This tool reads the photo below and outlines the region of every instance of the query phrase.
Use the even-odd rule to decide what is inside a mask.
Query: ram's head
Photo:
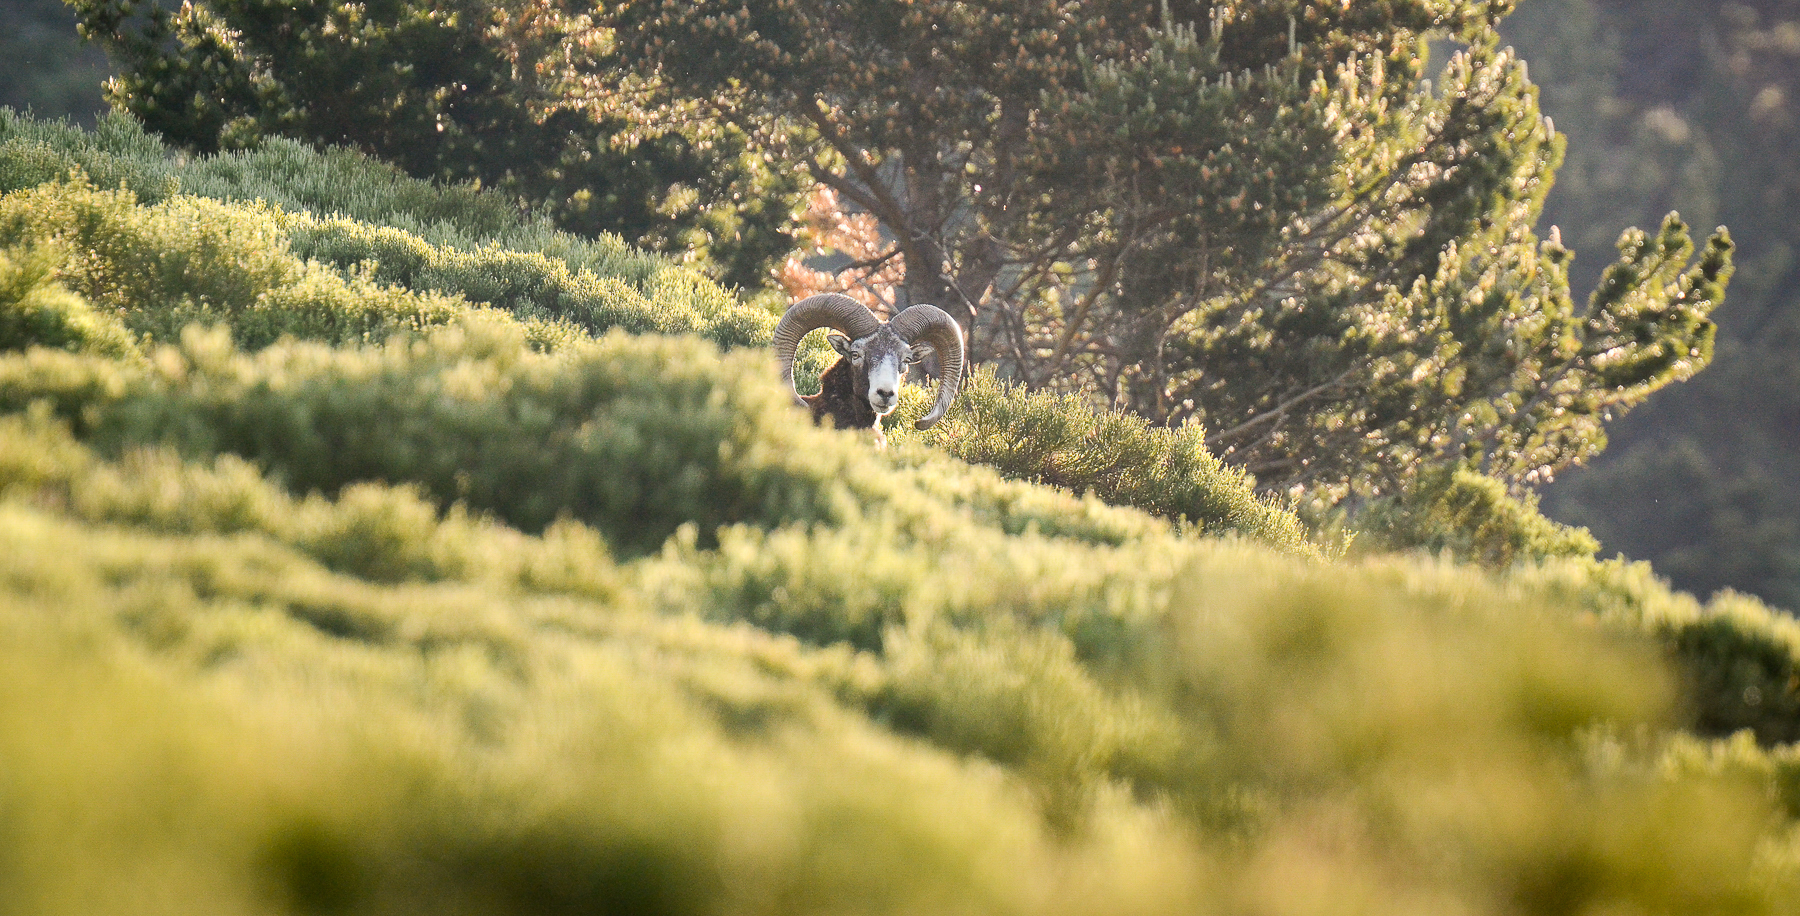
[[[914,426],[919,430],[929,429],[940,421],[960,390],[964,358],[962,329],[948,313],[932,305],[918,304],[905,309],[884,323],[862,304],[842,294],[821,294],[804,299],[790,307],[776,328],[773,342],[784,383],[793,391],[793,365],[801,337],[823,327],[841,332],[830,341],[844,359],[828,375],[848,364],[851,386],[850,393],[832,391],[830,385],[812,398],[795,395],[798,402],[812,409],[815,421],[844,409],[873,412],[868,422],[855,425],[871,425],[897,407],[899,390],[909,366],[930,351],[936,353],[941,368],[934,406]],[[850,404],[833,403],[834,399],[856,401]]]

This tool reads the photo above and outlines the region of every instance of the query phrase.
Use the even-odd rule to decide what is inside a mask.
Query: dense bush
[[[537,538],[455,512],[441,517],[408,489],[369,484],[300,500],[231,457],[187,461],[166,448],[97,454],[42,409],[0,420],[0,644],[13,674],[0,689],[0,792],[12,813],[0,862],[21,912],[176,912],[203,898],[214,912],[533,912],[628,907],[663,913],[912,910],[959,898],[968,911],[1207,913],[1234,901],[1270,912],[1319,912],[1305,886],[1355,888],[1358,905],[1385,909],[1419,897],[1516,914],[1605,905],[1647,912],[1774,913],[1789,888],[1781,860],[1745,868],[1767,835],[1756,787],[1792,769],[1779,755],[1681,744],[1670,757],[1585,731],[1598,720],[1625,737],[1667,722],[1669,685],[1640,645],[1575,626],[1549,587],[1497,587],[1470,570],[1403,563],[1335,567],[1203,539],[1155,538],[1112,547],[1002,532],[944,516],[885,556],[888,520],[864,513],[822,530],[733,528],[718,551],[687,543],[617,568],[590,529],[568,521]],[[873,612],[881,638],[855,651],[840,641]],[[92,819],[72,816],[96,792],[113,800]]]
[[[456,506],[443,514],[412,485],[353,484],[333,501],[314,494],[298,499],[269,480],[254,466],[230,454],[190,463],[171,450],[156,447],[132,448],[116,461],[105,461],[80,443],[43,408],[0,417],[0,492],[56,504],[74,518],[97,524],[130,526],[182,536],[257,536],[290,548],[330,570],[379,583],[462,581],[512,585],[538,591],[567,591],[605,599],[614,593],[614,565],[604,542],[589,528],[564,520],[538,536],[527,536]]]
[[[1581,562],[1522,567],[1509,574],[1508,580],[1553,600],[1571,602],[1608,624],[1654,635],[1683,678],[1683,699],[1694,727],[1705,736],[1722,737],[1743,729],[1752,729],[1759,740],[1771,744],[1800,740],[1800,625],[1789,615],[1744,596],[1724,592],[1705,604],[1689,595],[1674,591],[1645,564],[1617,560],[1605,563]]]
[[[1252,494],[1253,482],[1239,470],[1229,468],[1206,450],[1198,427],[1162,428],[1120,411],[1097,412],[1081,397],[1029,391],[995,378],[991,372],[978,369],[966,379],[955,410],[921,439],[965,461],[993,467],[1009,477],[1053,485],[1079,493],[1092,493],[1110,503],[1130,506],[1193,525],[1206,533],[1255,532],[1272,540],[1302,541],[1305,535],[1292,513]]]
[[[654,273],[637,285],[583,268],[573,269],[562,259],[534,252],[511,251],[489,246],[473,253],[432,245],[412,233],[344,219],[317,221],[288,219],[295,254],[363,274],[374,281],[426,293],[451,295],[510,311],[522,319],[545,319],[568,322],[596,335],[616,327],[634,333],[695,334],[727,347],[767,345],[777,318],[766,310],[738,302],[726,291],[692,271],[670,267]]]
[[[1558,524],[1540,513],[1535,495],[1513,496],[1501,481],[1461,467],[1439,467],[1420,474],[1413,486],[1401,493],[1370,501],[1352,512],[1343,506],[1317,513],[1316,527],[1333,528],[1353,540],[1352,547],[1360,553],[1406,550],[1442,553],[1497,569],[1554,558],[1592,558],[1600,545],[1586,530]]]
[[[315,150],[295,141],[272,139],[251,150],[192,157],[168,148],[129,117],[117,114],[103,117],[91,133],[58,122],[44,122],[0,108],[0,191],[20,190],[67,179],[76,170],[104,189],[127,188],[148,204],[184,194],[230,202],[262,201],[292,212],[308,212],[320,218],[336,216],[403,230],[436,245],[472,253],[490,246],[539,253],[564,261],[572,272],[585,269],[638,286],[673,266],[668,258],[647,254],[610,235],[591,239],[555,231],[546,224],[524,217],[510,198],[465,184],[439,184],[417,180],[366,156],[344,149]]]
[[[487,249],[472,254],[435,246],[407,232],[341,219],[323,221],[258,205],[232,205],[185,195],[139,207],[129,191],[100,191],[82,183],[45,185],[0,196],[0,245],[42,245],[62,255],[57,278],[100,307],[120,311],[131,330],[158,340],[173,340],[189,322],[227,322],[241,346],[265,346],[284,334],[332,342],[377,341],[396,331],[442,324],[474,303],[507,309],[551,339],[563,337],[549,325],[575,325],[595,334],[616,326],[640,333],[699,333],[727,346],[765,342],[774,319],[761,310],[736,303],[726,292],[685,270],[669,268],[646,279],[642,289],[539,254]]]
[[[381,340],[395,331],[443,323],[468,310],[468,303],[381,286],[363,278],[349,278],[298,258],[288,249],[278,214],[265,208],[231,206],[198,198],[178,197],[154,206],[139,207],[128,191],[98,191],[84,184],[53,184],[0,196],[0,245],[31,248],[52,265],[53,278],[138,335],[154,340],[173,340],[188,323],[226,323],[243,346],[265,346],[284,335],[338,342]]]
[[[699,340],[619,335],[536,353],[524,331],[504,321],[473,317],[405,344],[356,351],[293,341],[242,354],[222,335],[190,332],[181,345],[155,351],[153,369],[39,351],[0,361],[0,404],[17,409],[45,402],[99,447],[115,455],[142,443],[168,444],[191,456],[237,455],[277,474],[294,492],[335,492],[360,481],[412,482],[443,507],[460,500],[524,530],[538,531],[564,515],[598,526],[617,547],[635,553],[655,549],[683,524],[696,524],[709,543],[717,526],[746,522],[766,527],[809,522],[842,523],[872,512],[923,538],[947,524],[943,512],[967,513],[1003,531],[1039,530],[1104,543],[1119,543],[1169,531],[1152,518],[956,466],[940,457],[916,456],[912,467],[891,467],[850,437],[814,428],[788,406],[760,353],[725,358]],[[956,468],[967,475],[961,487],[950,491],[924,482]],[[1302,545],[1273,530],[1268,540],[1297,551]]]
[[[114,317],[96,312],[89,304],[58,284],[52,276],[52,258],[36,250],[0,246],[0,351],[21,350],[35,346],[121,357],[133,351],[132,337]]]

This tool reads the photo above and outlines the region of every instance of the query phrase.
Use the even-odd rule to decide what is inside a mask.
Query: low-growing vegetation
[[[921,395],[902,405],[889,452],[860,434],[813,428],[780,387],[765,349],[768,313],[661,261],[638,277],[532,244],[463,245],[379,213],[317,215],[297,202],[147,193],[104,168],[174,176],[223,169],[227,157],[177,163],[115,123],[92,137],[6,116],[0,175],[23,175],[35,156],[89,157],[0,197],[0,667],[0,914],[190,913],[1168,913],[1775,914],[1800,906],[1800,625],[1752,599],[1674,594],[1645,566],[1593,559],[1594,543],[1473,477],[1450,477],[1317,533],[1204,450],[1198,438],[975,376],[941,426],[913,433]],[[572,306],[589,289],[644,325]]]

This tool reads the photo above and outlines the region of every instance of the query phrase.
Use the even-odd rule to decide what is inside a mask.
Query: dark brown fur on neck
[[[815,424],[822,426],[827,417],[838,429],[870,429],[875,425],[877,417],[869,402],[867,387],[867,374],[854,371],[848,359],[839,359],[821,376],[821,388],[819,394],[801,397],[810,410]]]

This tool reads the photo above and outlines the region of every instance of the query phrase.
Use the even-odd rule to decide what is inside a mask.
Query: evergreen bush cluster
[[[0,493],[27,493],[86,523],[132,527],[191,537],[258,537],[292,550],[331,571],[378,583],[462,581],[509,583],[545,592],[563,591],[606,599],[617,590],[611,553],[596,532],[575,523],[554,524],[539,536],[527,536],[456,506],[443,513],[412,484],[388,485],[367,481],[348,486],[333,500],[316,493],[297,498],[265,476],[255,465],[228,454],[191,462],[167,447],[145,446],[131,449],[115,460],[105,460],[76,438],[43,407],[0,417]]]
[[[1006,476],[1094,494],[1110,503],[1128,505],[1214,533],[1230,531],[1280,530],[1295,543],[1306,538],[1297,517],[1271,500],[1252,496],[1253,482],[1241,471],[1227,467],[1207,450],[1199,427],[1156,427],[1140,417],[1116,411],[1097,411],[1082,397],[1030,390],[997,379],[990,370],[978,369],[966,378],[954,413],[920,438],[967,462],[994,467]]]
[[[1423,472],[1410,488],[1395,495],[1373,500],[1353,513],[1342,508],[1306,514],[1321,516],[1313,522],[1316,527],[1338,531],[1358,552],[1409,550],[1443,553],[1498,569],[1551,558],[1592,558],[1599,550],[1599,543],[1584,529],[1560,525],[1539,512],[1535,495],[1513,496],[1502,482],[1469,469],[1450,466]]]
[[[38,351],[0,362],[0,404],[17,410],[41,403],[109,454],[152,442],[198,457],[227,453],[256,463],[298,493],[334,493],[362,481],[409,482],[445,509],[460,502],[525,531],[539,531],[565,516],[597,526],[617,548],[636,554],[656,549],[683,525],[697,525],[709,542],[720,525],[842,523],[875,512],[899,527],[896,538],[956,527],[944,514],[969,512],[982,524],[1006,532],[1033,530],[1095,543],[1122,543],[1169,532],[1168,525],[1144,515],[968,469],[963,486],[951,491],[923,482],[961,468],[941,457],[914,455],[909,466],[889,467],[852,438],[813,428],[789,408],[761,353],[722,358],[702,341],[614,334],[547,354],[535,352],[525,331],[509,323],[473,316],[450,328],[385,348],[341,349],[292,341],[244,354],[223,334],[191,330],[180,345],[157,348],[146,365]],[[1260,533],[1270,544],[1304,551],[1294,531],[1273,527]]]
[[[227,324],[241,344],[260,348],[285,335],[335,342],[379,341],[395,331],[442,323],[467,310],[467,304],[342,276],[315,263],[303,262],[288,249],[278,214],[263,208],[228,205],[200,198],[178,197],[153,206],[139,207],[129,191],[100,191],[81,183],[48,185],[0,196],[0,245],[31,250],[54,263],[53,278],[138,337],[170,341],[189,323]]]
[[[96,311],[86,301],[59,285],[52,274],[51,257],[23,246],[0,249],[0,351],[20,350],[36,346],[122,357],[133,350],[133,339],[117,320]]]
[[[141,207],[130,191],[102,191],[78,180],[15,191],[0,197],[0,245],[55,248],[64,256],[56,276],[91,302],[120,312],[132,330],[158,340],[173,340],[187,323],[227,322],[242,346],[262,347],[285,335],[335,342],[380,340],[395,331],[441,324],[473,303],[506,309],[529,323],[574,325],[595,334],[617,326],[637,333],[700,334],[726,346],[766,342],[774,320],[764,310],[739,304],[726,292],[689,271],[671,267],[646,278],[641,287],[536,253],[488,248],[469,253],[431,244],[411,233],[341,218],[322,220],[257,204],[232,204],[184,195]]]
[[[1771,747],[1800,740],[1800,624],[1787,612],[1774,609],[1752,598],[1725,591],[1704,603],[1687,594],[1674,591],[1645,564],[1616,561],[1523,566],[1509,573],[1509,580],[1556,600],[1572,602],[1597,619],[1615,626],[1652,635],[1682,677],[1684,702],[1698,733],[1718,737],[1746,730]]]
[[[347,219],[318,220],[289,219],[294,254],[375,280],[423,293],[451,295],[512,312],[523,320],[541,319],[573,324],[594,335],[616,327],[633,333],[696,334],[727,348],[767,344],[777,319],[768,310],[739,303],[731,294],[693,271],[668,266],[633,284],[617,276],[569,266],[570,261],[538,252],[507,250],[492,245],[470,252],[431,244],[411,233]]]
[[[84,131],[64,123],[46,122],[0,108],[0,191],[19,190],[66,179],[77,170],[102,189],[127,188],[148,204],[183,194],[231,202],[263,201],[290,212],[309,212],[321,218],[337,216],[409,232],[434,245],[472,252],[494,245],[513,251],[535,251],[564,261],[572,272],[584,269],[638,286],[673,266],[669,258],[637,251],[615,236],[581,237],[562,232],[522,214],[514,199],[464,183],[440,184],[409,178],[391,166],[341,147],[319,151],[298,142],[271,137],[253,149],[190,157],[170,149],[129,117],[115,113],[102,118],[93,131]]]

